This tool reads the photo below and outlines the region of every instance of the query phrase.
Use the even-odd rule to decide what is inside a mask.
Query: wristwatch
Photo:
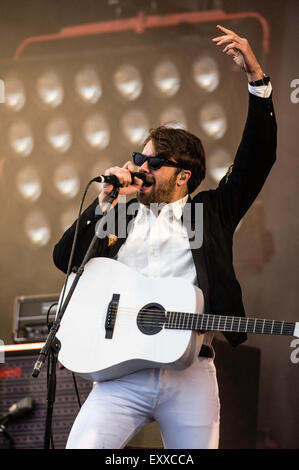
[[[262,79],[255,81],[249,82],[249,85],[257,87],[258,86],[268,85],[270,81],[270,77],[265,75],[264,73],[264,77]]]

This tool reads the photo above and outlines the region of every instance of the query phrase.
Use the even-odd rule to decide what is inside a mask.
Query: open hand
[[[235,63],[246,72],[248,77],[248,81],[255,81],[259,80],[263,78],[263,71],[253,52],[249,43],[246,38],[242,38],[232,31],[217,24],[217,28],[224,33],[222,36],[216,37],[211,40],[218,46],[225,44],[227,44],[223,51],[223,52],[232,57]]]

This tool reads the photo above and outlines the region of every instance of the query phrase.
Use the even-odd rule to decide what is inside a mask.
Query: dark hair
[[[205,157],[204,149],[200,139],[186,130],[178,128],[174,128],[163,126],[159,126],[159,127],[151,129],[149,135],[143,144],[146,145],[151,140],[153,144],[156,154],[165,156],[167,158],[173,157],[175,161],[181,164],[182,169],[191,170],[191,176],[188,182],[188,192],[191,193],[196,189],[205,177],[206,172]]]

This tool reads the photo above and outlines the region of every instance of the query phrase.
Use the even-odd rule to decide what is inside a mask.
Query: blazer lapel
[[[118,218],[118,213],[115,214],[116,219],[115,224],[115,233],[111,233],[107,234],[107,241],[106,252],[105,256],[111,258],[115,258],[118,252],[121,247],[125,242],[127,238],[128,234],[127,232],[129,223],[136,214],[128,214],[128,209],[129,203],[124,203],[121,209],[126,216]],[[118,227],[119,222],[125,224],[125,227]]]
[[[189,196],[186,204],[190,203],[188,210],[185,204],[185,206],[182,218],[182,221],[187,230],[189,238],[190,246],[195,267],[197,275],[198,284],[203,292],[205,301],[205,312],[208,312],[210,310],[209,299],[209,285],[208,280],[206,259],[205,248],[205,235],[204,226],[205,218],[203,213],[202,227],[196,227],[196,207],[189,194]],[[194,240],[196,231],[198,231],[202,229],[203,235],[202,245],[198,248],[193,248],[192,243]]]

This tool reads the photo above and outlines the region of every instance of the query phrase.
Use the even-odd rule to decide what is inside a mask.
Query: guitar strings
[[[272,327],[266,325],[266,328],[263,328],[259,325],[254,327],[253,329],[249,326],[242,324],[236,328],[233,324],[228,325],[219,323],[217,325],[209,324],[209,322],[193,325],[190,322],[190,327],[182,322],[177,323],[172,321],[169,322],[165,317],[162,319],[148,319],[144,318],[140,320],[141,326],[158,327],[169,329],[183,330],[206,331],[215,331],[238,332],[242,332],[277,335],[288,335],[292,336],[294,331],[294,326],[292,322],[290,325],[283,325],[279,324]],[[127,324],[131,323],[127,317],[118,317],[113,324],[113,328],[119,325]]]
[[[144,315],[148,316],[148,314],[153,314],[152,319],[158,318],[163,319],[167,318],[170,314],[178,314],[182,316],[196,316],[198,315],[204,318],[210,317],[212,318],[232,320],[247,322],[251,321],[267,323],[266,322],[276,323],[281,326],[281,324],[294,324],[293,322],[289,322],[276,320],[259,318],[241,317],[229,315],[221,314],[211,314],[203,313],[203,314],[196,312],[180,312],[176,311],[154,310],[150,310],[144,309],[144,311],[139,310],[139,314],[137,311],[137,315]],[[117,317],[117,312],[126,312],[131,313],[136,315],[136,308],[126,307],[112,307],[111,312]],[[161,314],[160,317],[156,314]]]
[[[150,316],[147,314],[153,314],[152,319],[158,318],[162,319],[169,318],[169,315],[174,314],[178,314],[181,316],[199,316],[205,318],[209,317],[213,318],[230,320],[234,321],[247,322],[251,321],[260,322],[267,323],[265,322],[277,323],[277,325],[286,324],[288,323],[293,325],[295,323],[290,322],[268,319],[259,318],[243,317],[221,314],[213,314],[193,312],[180,312],[176,311],[156,310],[149,310],[145,309],[142,312],[141,309],[137,313],[138,316],[143,315]],[[112,307],[111,312],[117,317],[117,312],[124,312],[131,313],[136,315],[136,308],[126,307]],[[157,317],[159,313],[160,317]]]
[[[126,320],[126,318],[117,316],[117,313],[126,312],[135,314],[136,318],[139,318],[142,325],[153,326],[176,325],[174,329],[186,329],[185,323],[193,323],[194,319],[197,323],[201,322],[201,325],[196,325],[196,328],[201,329],[210,329],[215,328],[216,331],[220,329],[226,331],[233,331],[236,326],[233,322],[239,322],[238,331],[242,332],[247,330],[249,326],[249,322],[254,322],[254,329],[269,329],[271,325],[271,334],[277,333],[282,334],[282,330],[288,329],[292,330],[295,326],[294,322],[290,322],[275,320],[230,316],[209,314],[205,314],[182,312],[177,312],[157,310],[146,310],[139,313],[136,317],[136,309],[128,307],[111,307],[111,314],[115,315],[113,319],[115,324],[118,320]],[[179,319],[171,318],[171,314],[176,314],[179,313],[182,318]],[[228,329],[226,323],[231,319],[231,324]],[[225,324],[226,325],[220,326],[224,320]],[[217,327],[213,324],[218,321]],[[212,323],[210,327],[208,323]],[[288,334],[292,334],[290,330]]]
[[[136,317],[136,309],[128,307],[120,307],[122,308],[115,307],[111,307],[111,315],[114,315],[113,322],[114,324],[118,323],[122,323],[129,322],[127,317],[119,316],[118,317],[117,313],[126,313],[135,314],[136,318],[139,318],[141,325],[146,326],[157,326],[162,327],[166,325],[176,325],[176,323],[184,323],[186,319],[178,321],[173,320],[169,314],[174,313],[179,313],[185,316],[187,315],[190,321],[190,317],[197,319],[197,315],[202,315],[197,313],[177,312],[168,312],[160,310],[148,310],[141,312]],[[183,325],[177,325],[174,329],[185,329]],[[202,317],[200,319],[202,322]]]

